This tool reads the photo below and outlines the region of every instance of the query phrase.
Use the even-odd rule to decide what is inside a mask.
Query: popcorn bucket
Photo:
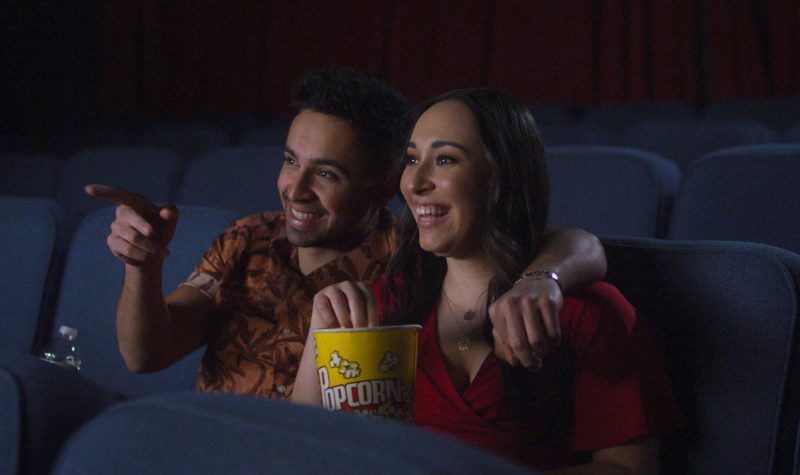
[[[373,415],[408,422],[412,420],[416,371],[419,324],[366,328],[343,328],[315,330],[316,364],[320,385],[323,407],[329,410],[355,413],[361,415]]]

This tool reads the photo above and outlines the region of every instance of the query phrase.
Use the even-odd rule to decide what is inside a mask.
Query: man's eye
[[[325,170],[318,170],[318,175],[323,178],[330,179],[334,179],[332,180],[338,179],[338,175],[332,172]]]
[[[284,157],[284,163],[288,165],[295,165],[296,161],[293,157]]]

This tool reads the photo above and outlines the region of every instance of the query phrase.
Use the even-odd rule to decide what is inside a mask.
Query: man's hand
[[[346,281],[326,287],[315,295],[313,302],[311,329],[344,327],[349,328],[372,327],[379,326],[378,313],[376,300],[369,287],[364,282],[356,282]]]
[[[118,205],[116,209],[116,217],[111,226],[111,233],[107,239],[107,244],[113,255],[128,265],[139,267],[154,264],[160,264],[169,253],[167,248],[174,234],[178,218],[178,209],[172,204],[160,208],[144,196],[125,190],[97,184],[85,185],[85,192],[91,196],[107,200]]]
[[[520,364],[533,371],[540,370],[543,360],[560,344],[561,332],[558,316],[563,304],[563,298],[558,284],[549,278],[536,280],[524,279],[519,281],[507,292],[490,305],[488,312],[493,325],[493,335],[496,355],[502,360],[513,366]]]

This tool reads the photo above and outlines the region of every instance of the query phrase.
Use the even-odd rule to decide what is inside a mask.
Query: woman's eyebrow
[[[462,150],[467,154],[469,154],[469,150],[464,146],[456,142],[450,141],[441,140],[437,140],[432,143],[432,148],[438,148],[448,146],[454,147]]]
[[[449,146],[457,148],[463,151],[467,154],[469,154],[469,150],[464,146],[456,142],[450,141],[441,140],[437,140],[432,143],[432,148],[439,148]],[[410,148],[417,149],[415,142],[409,142],[406,148]]]

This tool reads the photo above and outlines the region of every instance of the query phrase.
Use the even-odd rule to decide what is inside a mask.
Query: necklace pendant
[[[472,343],[471,338],[468,336],[460,336],[457,341],[457,346],[458,350],[462,352],[466,352],[470,350],[471,349]]]

